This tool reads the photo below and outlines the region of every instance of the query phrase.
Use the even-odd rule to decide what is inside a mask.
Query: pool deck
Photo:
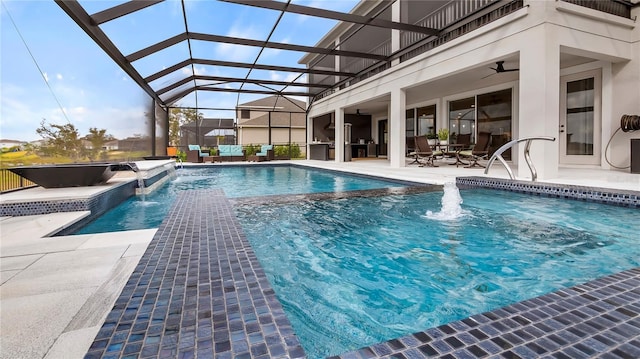
[[[90,350],[91,357],[126,357],[125,350],[138,357],[176,357],[179,351],[185,357],[214,352],[221,357],[299,357],[303,355],[277,302],[235,219],[230,213],[231,204],[224,198],[214,196],[217,210],[229,211],[227,220],[211,223],[195,220],[201,217],[198,211],[180,212],[180,208],[200,208],[196,196],[176,204],[159,229],[90,235],[46,238],[48,234],[81,219],[87,213],[73,212],[33,216],[0,218],[0,276],[1,358],[81,358]],[[447,356],[457,358],[498,356],[509,357],[640,357],[640,269],[631,270],[511,306],[361,350],[341,355],[342,358]],[[157,245],[168,242],[202,246],[214,243],[230,243],[222,256],[177,256],[175,261],[186,260],[188,269],[197,258],[197,268],[197,277],[216,269],[221,276],[218,283],[205,290],[196,290],[199,296],[209,293],[201,302],[215,306],[216,300],[224,299],[224,305],[213,308],[208,318],[205,310],[183,307],[180,323],[191,323],[196,312],[195,335],[193,325],[178,325],[176,333],[165,327],[176,320],[163,322],[164,327],[150,325],[134,327],[134,320],[127,316],[114,317],[119,303],[127,292],[127,283],[160,262],[152,254],[172,247]],[[482,176],[483,170],[450,166],[434,168],[409,167],[392,170],[384,160],[368,160],[340,164],[332,162],[294,161],[310,166],[433,184],[454,181],[457,176]],[[640,175],[621,172],[575,169],[562,169],[558,178],[543,182],[640,191]],[[37,189],[2,195],[1,201],[23,197],[39,198]],[[79,195],[77,189],[57,189],[47,194],[57,199]],[[188,275],[174,277],[171,287],[191,290]],[[112,336],[95,338],[106,325],[116,325]],[[189,224],[188,230],[168,230],[170,221]],[[129,311],[163,307],[161,302],[151,296],[153,307],[137,306]],[[254,310],[253,322],[238,322],[237,317]],[[141,354],[147,344],[154,344],[154,339],[160,342],[157,352],[147,346],[148,356]],[[506,171],[491,170],[491,177],[507,178]],[[205,328],[208,320],[214,330],[202,333],[197,330],[201,323]],[[157,337],[149,333],[152,327],[163,332],[164,336]],[[214,329],[226,322],[227,341],[223,340],[225,331]],[[131,295],[130,300],[141,301],[143,297]],[[166,275],[166,267],[156,275]],[[240,302],[253,304],[241,308]],[[213,232],[202,232],[203,226]]]

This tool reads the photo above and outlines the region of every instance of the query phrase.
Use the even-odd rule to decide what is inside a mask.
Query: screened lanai
[[[437,34],[435,29],[391,20],[390,15],[394,1],[376,2],[374,16],[362,16],[357,13],[371,13],[365,2],[359,5],[360,11],[349,14],[357,1],[273,1],[233,0],[198,2],[194,1],[131,1],[123,2],[67,1],[55,1],[144,91],[155,103],[156,138],[165,137],[166,110],[172,107],[194,107],[205,117],[226,117],[240,105],[267,96],[286,97],[304,101],[308,107],[315,96],[357,75],[358,71],[337,71],[322,64],[342,59],[365,59],[370,64],[379,64],[390,60],[389,54],[350,50],[372,48],[363,44],[363,40],[369,37],[363,29],[370,29],[390,35],[392,28],[427,36]],[[340,44],[331,44],[321,47],[316,46],[327,31],[343,24],[347,33]],[[297,62],[308,53],[322,55],[316,63],[306,67]],[[162,152],[161,141],[156,141],[155,153]]]
[[[40,141],[35,130],[42,118],[49,124],[71,123],[77,127],[81,136],[93,127],[104,130],[115,140],[136,139],[148,143],[141,153],[122,155],[127,158],[145,155],[163,155],[170,142],[170,109],[195,109],[199,118],[237,118],[238,108],[265,97],[276,96],[273,108],[259,108],[261,112],[278,111],[291,99],[305,103],[291,113],[305,113],[317,98],[332,93],[373,68],[382,66],[396,59],[418,42],[438,35],[441,31],[417,23],[410,12],[397,19],[390,18],[395,1],[327,0],[323,1],[299,0],[280,1],[232,0],[207,1],[149,0],[116,1],[58,0],[54,2],[29,2],[3,1],[3,53],[16,54],[11,58],[3,58],[3,88],[10,83],[23,92],[46,97],[42,99],[13,96],[12,91],[4,91],[3,119],[9,119],[3,130],[14,129],[26,141]],[[403,35],[412,34],[411,41],[402,43],[403,49],[379,48],[376,43],[388,42],[393,30],[399,30]],[[343,32],[340,42],[323,43],[323,38],[332,28]],[[24,108],[44,108],[29,115],[30,128],[16,119],[25,117]],[[437,9],[447,1],[432,1],[412,5]],[[27,80],[37,84],[39,95],[26,87]],[[302,59],[310,54],[316,56],[311,64],[301,64]],[[69,80],[83,81],[83,86],[68,88]],[[194,118],[183,121],[180,125],[193,122]],[[90,96],[92,101],[82,101]]]

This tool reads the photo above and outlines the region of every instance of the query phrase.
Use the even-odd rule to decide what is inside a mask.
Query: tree
[[[177,146],[180,144],[181,132],[180,127],[188,123],[193,122],[199,119],[203,119],[203,113],[198,113],[195,109],[191,109],[176,107],[170,108],[169,117],[169,144],[172,146]]]
[[[85,137],[91,144],[91,148],[87,150],[87,155],[90,161],[99,160],[107,160],[107,154],[104,148],[105,143],[114,139],[113,135],[106,134],[106,129],[98,129],[94,127],[89,129],[89,134]]]
[[[35,130],[46,142],[41,147],[42,152],[51,156],[56,156],[56,155],[68,157],[76,161],[83,157],[84,149],[79,134],[78,130],[74,125],[70,123],[63,125],[52,124],[48,125],[46,123],[46,118],[41,121],[40,127]]]

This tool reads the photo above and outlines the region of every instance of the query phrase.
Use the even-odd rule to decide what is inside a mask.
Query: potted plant
[[[436,133],[431,131],[432,132],[427,133],[426,137],[427,137],[429,145],[433,147],[434,146],[436,145],[437,136]]]
[[[449,131],[449,130],[445,128],[440,128],[442,129],[438,130],[438,137],[441,145],[445,145],[448,143]]]

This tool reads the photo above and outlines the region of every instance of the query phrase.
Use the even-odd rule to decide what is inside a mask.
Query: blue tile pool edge
[[[550,357],[567,358],[590,357],[633,358],[640,356],[640,269],[635,268],[588,282],[457,321],[336,356],[333,358],[420,358],[431,357],[454,358],[492,357]],[[214,318],[212,329],[203,333],[196,341],[190,339],[194,329],[186,330],[187,336],[184,342],[174,335],[182,331],[181,321],[172,321],[166,344],[166,348],[146,342],[146,338],[157,338],[150,324],[143,321],[154,318],[142,316],[143,323],[136,324],[131,313],[144,306],[147,294],[159,296],[159,292],[137,293],[134,287],[125,288],[85,358],[137,357],[148,358],[173,357],[197,352],[202,355],[214,355],[221,358],[303,357],[304,353],[268,282],[231,209],[233,203],[220,192],[214,194],[216,200],[206,201],[227,209],[223,217],[203,232],[186,230],[200,219],[209,213],[192,204],[213,191],[189,191],[192,199],[176,206],[193,210],[188,214],[172,214],[165,219],[177,223],[188,223],[187,227],[175,228],[164,222],[157,235],[165,241],[178,240],[182,243],[201,239],[203,233],[218,233],[218,240],[231,243],[225,250],[210,258],[213,262],[227,263],[226,277],[219,278],[216,291],[211,290],[212,297],[197,302],[208,303],[217,308],[211,315],[226,326],[217,332]],[[143,284],[153,283],[150,277],[144,279],[145,271],[154,262],[150,256],[145,264],[139,264],[131,278]],[[266,329],[256,329],[261,322],[282,325],[288,339],[277,336],[283,332],[271,326]],[[245,291],[243,297],[234,297],[239,288],[246,285],[262,289]],[[162,246],[155,236],[145,257]],[[259,274],[260,278],[247,284],[245,271]],[[231,307],[213,301],[232,296]],[[228,256],[246,256],[249,260],[228,262]],[[227,343],[230,337],[244,344],[233,348]],[[188,304],[183,302],[183,309],[174,308],[175,314],[188,312]],[[253,295],[268,295],[268,301],[251,299]],[[163,256],[155,256],[155,262],[164,263]],[[261,320],[259,313],[265,314],[272,310],[276,310]],[[193,287],[197,283],[192,280],[192,293],[201,292]],[[192,251],[190,255],[181,259],[191,262]],[[209,279],[196,281],[206,286]],[[174,290],[175,282],[164,288]],[[179,285],[179,293],[185,289],[185,285]],[[278,343],[270,350],[269,343]],[[246,332],[238,336],[241,327]],[[242,315],[249,312],[248,320]],[[246,306],[238,307],[241,301]]]
[[[511,191],[516,192],[555,198],[560,198],[593,202],[633,208],[640,208],[640,191],[622,190],[593,187],[536,182],[484,177],[458,177],[455,182],[459,188],[486,188]]]
[[[597,357],[620,358],[640,358],[640,267],[638,267],[547,294],[436,327],[332,357],[333,359],[394,358],[472,358],[493,357],[516,358],[593,358]]]

